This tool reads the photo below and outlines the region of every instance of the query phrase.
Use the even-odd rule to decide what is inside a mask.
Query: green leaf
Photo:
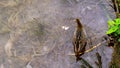
[[[120,24],[120,18],[116,18],[118,19],[115,19],[115,24],[118,25]]]
[[[120,38],[119,37],[118,42],[120,42]]]
[[[108,25],[109,29],[110,27],[115,25],[115,22],[112,20],[108,20]]]
[[[110,34],[114,32],[118,29],[118,26],[114,26],[110,28],[106,33],[106,34]]]
[[[118,29],[117,31],[116,29],[116,34],[119,35],[120,35],[120,29]]]

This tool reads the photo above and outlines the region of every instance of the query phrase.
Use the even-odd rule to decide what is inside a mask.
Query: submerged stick
[[[96,54],[98,61],[99,62],[94,62],[99,66],[97,67],[102,68],[102,63],[100,54],[97,52]]]
[[[81,61],[89,68],[93,68],[87,61],[82,58],[81,57]]]

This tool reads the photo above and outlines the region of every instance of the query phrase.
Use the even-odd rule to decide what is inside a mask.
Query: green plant
[[[120,18],[118,18],[114,20],[109,20],[108,23],[108,32],[107,30],[106,34],[116,36],[114,37],[119,37],[120,35]],[[119,43],[120,42],[120,38],[118,38]]]

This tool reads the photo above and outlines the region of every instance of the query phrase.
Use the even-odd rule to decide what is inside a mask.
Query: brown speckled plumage
[[[80,60],[80,56],[84,54],[86,45],[87,45],[86,37],[86,35],[87,37],[86,32],[83,26],[79,20],[80,19],[76,19],[77,26],[76,29],[74,33],[73,40],[74,50],[76,58],[76,61]]]

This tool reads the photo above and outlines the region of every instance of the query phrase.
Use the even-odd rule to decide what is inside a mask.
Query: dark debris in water
[[[82,63],[86,65],[84,66],[87,66],[89,68],[93,68],[85,59],[81,58]]]
[[[102,68],[102,63],[100,54],[97,52],[96,54],[98,61],[95,62],[98,67],[101,68]]]

